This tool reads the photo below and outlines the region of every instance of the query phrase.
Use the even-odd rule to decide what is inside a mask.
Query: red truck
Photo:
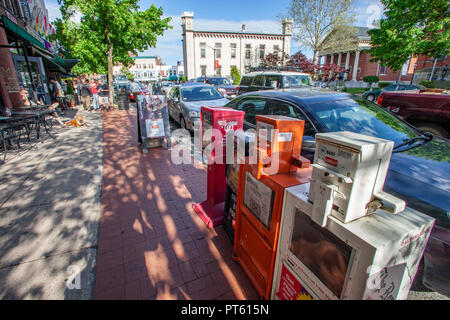
[[[423,132],[428,132],[449,139],[450,137],[450,95],[448,91],[444,90],[432,90],[422,91],[411,92],[383,92],[378,99],[377,104],[408,122]]]

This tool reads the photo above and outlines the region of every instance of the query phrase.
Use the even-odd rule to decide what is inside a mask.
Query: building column
[[[341,66],[342,55],[341,51],[338,55],[338,60],[337,65],[340,66]]]
[[[345,70],[346,72],[349,68],[350,56],[350,53],[349,50],[346,54]],[[344,76],[344,80],[347,80],[348,76],[348,75],[347,71]]]
[[[360,52],[361,51],[357,50],[355,52],[355,59],[353,69],[352,77],[352,81],[356,81],[359,62]]]
[[[330,63],[330,65],[334,63],[334,54],[335,53],[331,54]]]

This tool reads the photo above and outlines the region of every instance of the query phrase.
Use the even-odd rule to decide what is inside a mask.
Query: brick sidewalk
[[[145,156],[137,145],[136,116],[127,110],[103,113],[103,138],[104,146],[103,175],[96,278],[94,299],[258,299],[257,294],[239,265],[231,260],[232,244],[220,225],[213,230],[207,228],[192,208],[193,203],[203,201],[206,194],[206,172],[203,165],[172,165],[169,151],[162,149],[150,149]]]

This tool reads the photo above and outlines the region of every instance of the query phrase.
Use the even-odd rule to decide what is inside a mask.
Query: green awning
[[[65,70],[70,71],[76,64],[80,62],[80,60],[78,59],[64,59],[56,55],[54,55],[54,60],[58,65],[62,66]]]
[[[168,81],[178,80],[178,78],[179,77],[175,76],[172,75],[168,77]]]
[[[23,40],[36,46],[45,50],[46,49],[44,44],[18,25],[5,16],[4,15],[2,20],[5,27],[5,28],[13,33]]]

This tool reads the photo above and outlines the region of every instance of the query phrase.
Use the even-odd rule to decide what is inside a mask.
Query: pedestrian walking
[[[137,97],[139,93],[143,92],[142,91],[139,85],[135,81],[134,79],[131,79],[130,90],[132,93],[137,104],[138,100]]]
[[[95,80],[91,80],[90,86],[92,94],[92,109],[96,112],[99,107],[99,98],[97,84]]]
[[[448,65],[446,64],[442,69],[441,80],[445,80],[445,79],[447,75],[448,69]]]
[[[91,106],[91,100],[92,94],[88,79],[86,79],[84,83],[80,83],[79,88],[81,99],[82,104],[85,111],[89,110]]]

